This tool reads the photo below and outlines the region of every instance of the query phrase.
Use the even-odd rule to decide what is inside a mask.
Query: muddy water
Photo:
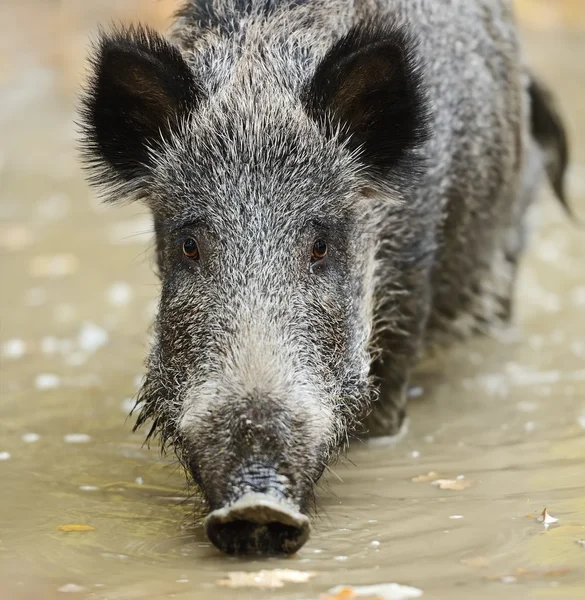
[[[585,531],[585,240],[583,232],[570,225],[548,194],[541,203],[540,228],[523,269],[519,292],[517,327],[498,340],[475,340],[422,366],[412,390],[410,433],[398,445],[358,445],[328,475],[319,492],[320,508],[309,543],[290,559],[245,560],[222,557],[212,548],[193,519],[193,504],[177,465],[142,446],[143,434],[132,434],[128,409],[139,378],[158,286],[152,270],[151,223],[140,207],[104,210],[88,192],[74,159],[71,92],[50,62],[22,51],[11,64],[1,63],[0,126],[1,361],[0,397],[0,598],[57,599],[67,592],[79,597],[115,600],[142,598],[281,598],[314,600],[334,585],[396,582],[422,589],[425,598],[585,598]],[[581,103],[585,89],[585,37],[527,35],[527,49],[534,65],[560,91],[575,147],[570,189],[576,209],[585,217],[585,114]],[[287,568],[316,573],[307,583],[290,583],[277,590],[231,589],[216,585],[229,571]],[[432,471],[466,489],[450,490],[411,479]],[[558,521],[547,530],[534,518],[546,507]],[[86,532],[62,532],[57,527],[74,524],[96,528]],[[16,30],[4,24],[4,51]]]

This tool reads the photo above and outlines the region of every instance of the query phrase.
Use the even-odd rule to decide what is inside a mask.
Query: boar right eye
[[[196,240],[192,238],[187,238],[183,243],[182,249],[185,256],[191,260],[199,260],[199,249]]]

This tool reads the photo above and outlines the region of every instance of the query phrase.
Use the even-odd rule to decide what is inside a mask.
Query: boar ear
[[[320,62],[305,92],[305,104],[309,113],[324,125],[329,135],[334,136],[339,129],[351,149],[360,152],[361,160],[369,167],[378,172],[384,172],[395,166],[406,157],[408,152],[422,144],[427,137],[427,119],[425,93],[419,76],[420,68],[414,55],[415,41],[397,29],[379,28],[369,25],[361,25],[354,28],[334,45]]]
[[[101,33],[91,63],[91,73],[88,85],[82,100],[81,115],[82,140],[81,149],[93,183],[109,190],[113,199],[127,195],[139,196],[144,193],[144,180],[152,166],[151,149],[156,149],[195,107],[200,93],[190,69],[177,49],[154,31],[141,27],[133,27],[106,34]]]

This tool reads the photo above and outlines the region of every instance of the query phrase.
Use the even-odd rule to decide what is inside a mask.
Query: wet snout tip
[[[261,554],[265,555],[292,554],[298,551],[308,540],[310,531],[309,519],[292,506],[266,494],[251,493],[243,496],[231,505],[216,510],[209,514],[204,523],[206,533],[212,543],[220,550],[228,554]]]

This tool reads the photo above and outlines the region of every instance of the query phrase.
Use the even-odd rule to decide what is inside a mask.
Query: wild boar
[[[522,58],[511,2],[500,0],[190,0],[179,10],[168,39],[140,25],[101,33],[92,56],[92,72],[82,103],[83,152],[92,180],[110,201],[139,200],[150,208],[154,220],[161,295],[145,382],[140,392],[137,427],[150,422],[150,433],[172,448],[204,496],[210,513],[204,524],[211,542],[227,553],[293,553],[309,537],[309,510],[316,481],[354,435],[393,435],[403,426],[409,377],[421,350],[508,322],[518,261],[525,244],[526,214],[545,170],[563,203],[563,178],[568,158],[564,128],[548,93],[531,75]]]

